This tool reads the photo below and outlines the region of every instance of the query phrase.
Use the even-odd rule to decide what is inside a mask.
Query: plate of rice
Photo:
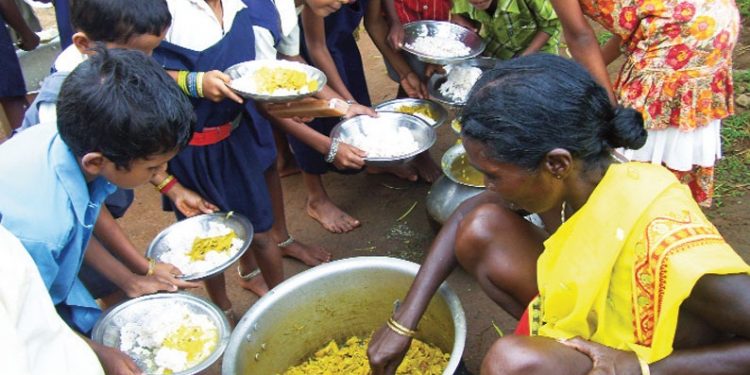
[[[378,117],[372,117],[365,115],[356,116],[345,120],[336,125],[331,131],[330,137],[363,150],[367,153],[365,160],[368,165],[375,166],[385,166],[407,162],[420,153],[430,148],[436,141],[436,131],[424,121],[413,115],[395,112],[384,112],[378,112]]]
[[[454,65],[445,66],[446,74],[433,74],[427,84],[430,95],[436,100],[442,103],[453,106],[463,106],[468,99],[469,93],[478,79],[484,71],[492,69],[498,60],[489,58],[478,58]]]
[[[200,280],[222,272],[244,254],[252,241],[253,233],[253,226],[245,216],[231,213],[214,213],[195,216],[178,222],[168,227],[156,236],[147,250],[146,255],[158,261],[176,266],[183,274],[179,277],[185,280]]]
[[[232,80],[226,85],[240,96],[258,101],[271,102],[283,102],[299,100],[317,93],[326,85],[327,79],[324,73],[315,67],[297,62],[282,60],[255,60],[237,64],[228,68],[225,72]]]
[[[145,374],[164,374],[185,375],[196,374],[204,370],[221,357],[230,338],[230,324],[220,309],[213,304],[198,297],[185,293],[162,293],[132,299],[117,305],[106,311],[97,322],[92,332],[92,339],[101,344],[118,349],[130,356]]]
[[[462,26],[444,21],[418,21],[408,23],[403,26],[404,32],[403,50],[413,54],[420,60],[429,63],[444,65],[455,63],[478,56],[484,51],[486,44],[478,34]]]

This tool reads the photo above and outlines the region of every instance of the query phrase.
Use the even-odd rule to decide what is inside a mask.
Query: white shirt
[[[299,55],[300,35],[300,31],[298,17],[304,6],[297,7],[295,10],[294,4],[294,0],[276,0],[276,4],[281,20],[282,38],[277,48],[278,53],[288,56],[295,56]]]
[[[90,347],[82,338],[72,331],[56,312],[49,294],[35,264],[21,243],[4,227],[0,226],[0,325],[0,373],[6,375],[46,374],[65,375],[97,375],[104,374],[98,359]]]
[[[196,51],[203,51],[220,41],[231,28],[236,14],[246,6],[242,0],[222,0],[223,12],[223,26],[205,0],[166,0],[172,17],[172,23],[166,34],[165,40],[179,46]],[[256,59],[276,59],[276,53],[271,32],[263,27],[254,26]]]

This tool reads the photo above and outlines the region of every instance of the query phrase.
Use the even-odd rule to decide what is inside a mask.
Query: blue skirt
[[[15,51],[15,47],[10,37],[8,30],[4,27],[0,27],[0,67],[2,67],[0,74],[0,98],[5,97],[25,96],[27,92],[20,64]],[[5,21],[0,14],[0,25],[4,25]]]

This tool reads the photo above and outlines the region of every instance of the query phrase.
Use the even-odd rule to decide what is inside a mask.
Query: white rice
[[[363,121],[361,128],[362,133],[357,137],[342,140],[346,143],[361,149],[366,152],[368,157],[396,157],[409,154],[419,149],[419,146],[410,130],[404,127],[395,128],[386,126],[378,126],[377,119],[368,118]]]
[[[425,55],[443,58],[449,58],[469,55],[472,49],[470,48],[460,41],[454,39],[450,39],[442,37],[430,36],[419,36],[411,43],[407,43],[406,47]]]
[[[210,251],[206,253],[204,260],[192,260],[188,254],[191,252],[194,241],[197,237],[187,236],[170,236],[165,239],[169,250],[161,254],[158,260],[165,263],[169,263],[175,266],[185,275],[190,275],[205,272],[225,263],[236,254],[238,253],[243,244],[243,240],[236,237],[232,240],[231,248],[227,251]],[[222,223],[214,222],[208,222],[208,231],[199,234],[200,237],[210,237],[227,235],[232,229]]]
[[[126,323],[120,330],[120,349],[145,367],[146,372],[156,374],[162,374],[167,371],[176,372],[182,371],[198,363],[187,363],[188,352],[162,347],[164,340],[183,326],[199,327],[202,334],[201,338],[205,339],[206,335],[217,337],[218,329],[208,316],[192,312],[184,305],[168,305],[163,308],[150,311],[140,317],[139,321]],[[205,359],[217,345],[216,340],[208,340],[203,348],[203,352],[195,358]]]
[[[233,80],[232,79],[231,86],[235,89],[244,92],[252,93],[260,95],[281,96],[304,94],[311,92],[306,85],[297,90],[286,88],[277,88],[272,92],[260,92],[253,74],[248,74]],[[308,81],[310,78],[308,74]]]
[[[482,73],[482,70],[476,67],[470,67],[455,66],[450,67],[447,79],[439,88],[439,92],[444,96],[457,102],[465,102],[470,91]]]

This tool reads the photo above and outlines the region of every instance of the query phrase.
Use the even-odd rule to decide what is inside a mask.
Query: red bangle
[[[174,185],[178,182],[176,178],[172,178],[167,184],[160,189],[159,190],[161,194],[167,194],[170,189],[174,187]]]

